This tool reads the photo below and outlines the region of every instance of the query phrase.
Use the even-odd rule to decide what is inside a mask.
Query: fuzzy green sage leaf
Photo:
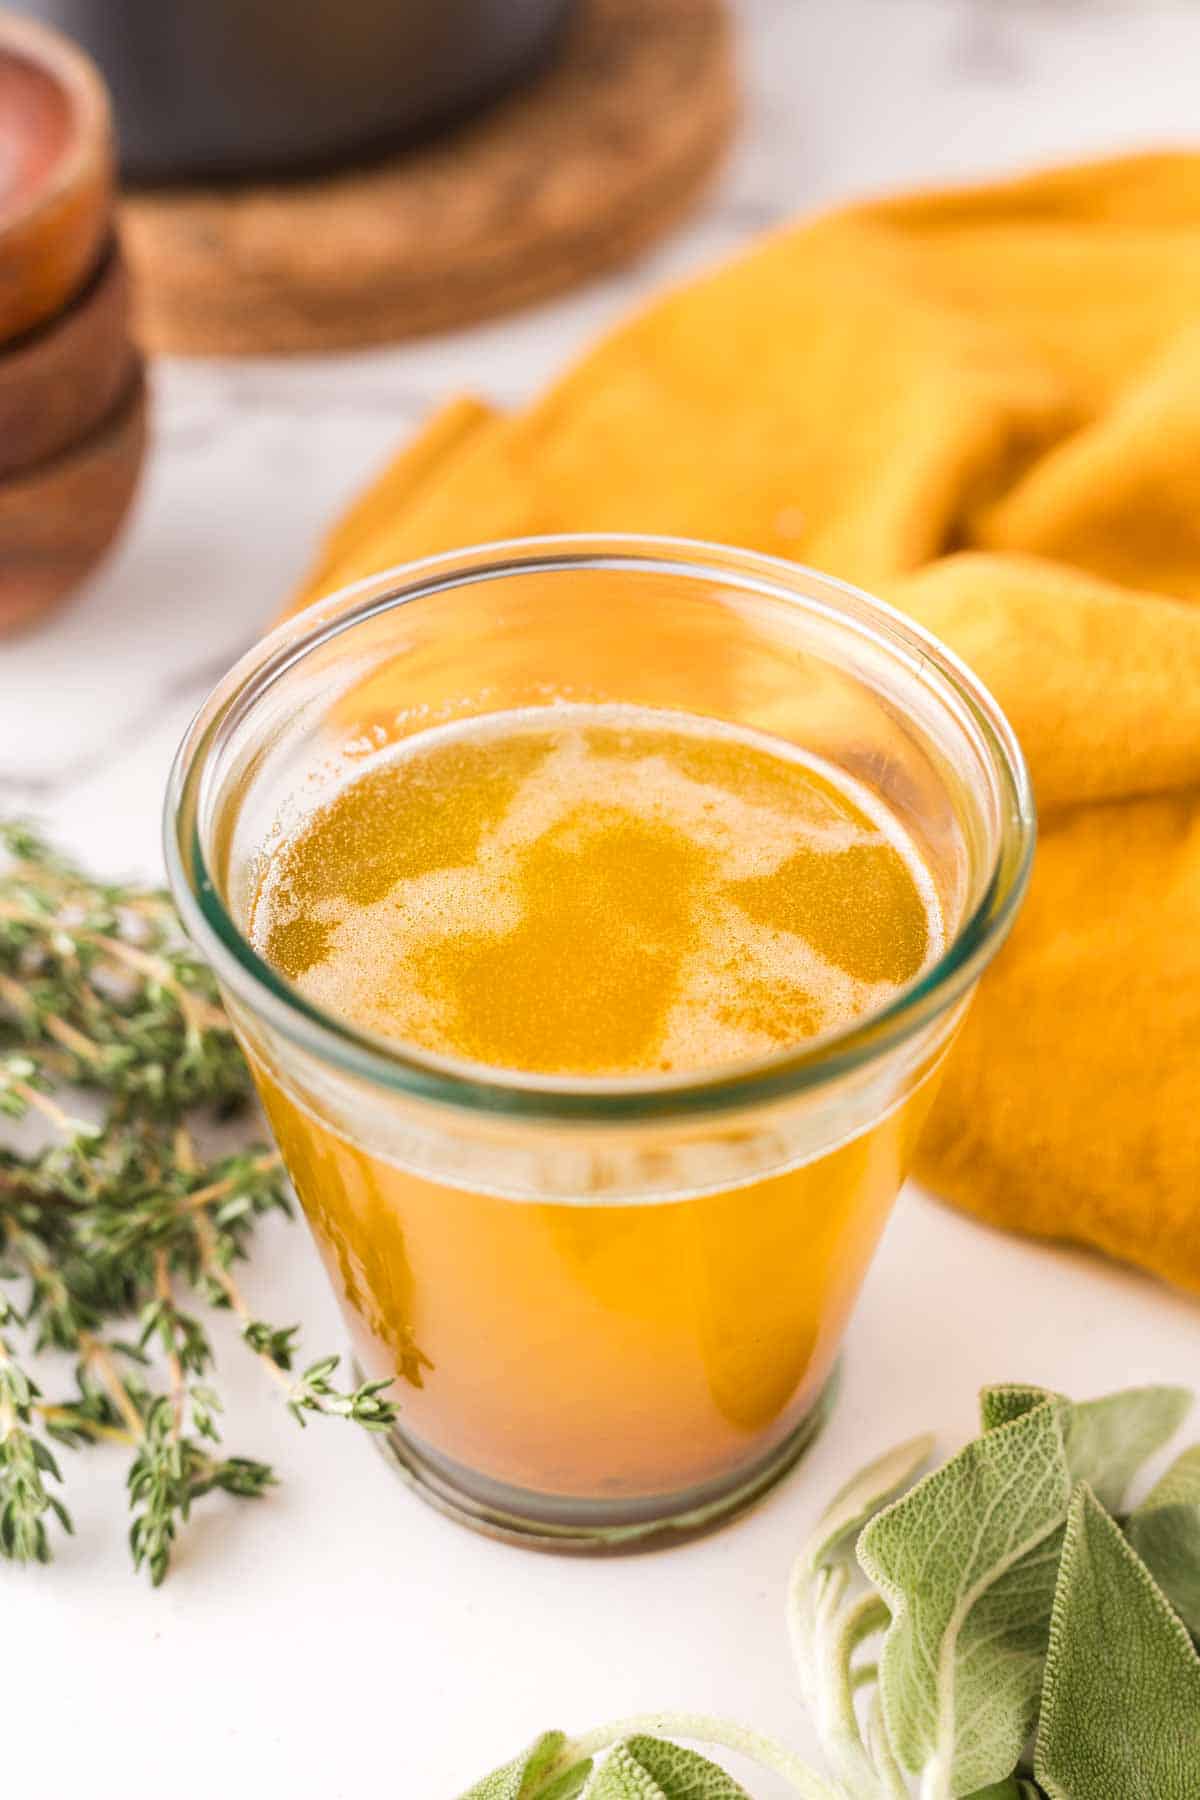
[[[640,1716],[607,1725],[569,1741],[556,1731],[542,1735],[528,1750],[462,1795],[459,1800],[594,1800],[696,1800],[748,1800],[744,1790],[726,1772],[696,1752],[679,1748],[680,1737],[735,1752],[782,1778],[801,1800],[848,1800],[844,1790],[832,1786],[783,1745],[735,1723],[702,1715],[664,1713]]]
[[[1074,1482],[1086,1482],[1102,1506],[1114,1513],[1122,1507],[1131,1483],[1150,1456],[1170,1441],[1192,1407],[1192,1395],[1186,1388],[1166,1386],[1149,1386],[1121,1391],[1099,1399],[1071,1405],[1066,1430],[1067,1462]]]
[[[551,1779],[547,1785],[536,1790],[537,1800],[577,1800],[583,1792],[594,1765],[590,1758],[583,1761],[572,1761],[571,1766],[561,1771]]]
[[[855,1545],[863,1527],[875,1514],[906,1491],[931,1457],[935,1440],[929,1433],[910,1440],[871,1462],[838,1491],[821,1517],[798,1562],[797,1572],[817,1570],[853,1556]]]
[[[802,1800],[909,1800],[907,1771],[918,1776],[922,1800],[1200,1800],[1200,1663],[1182,1619],[1194,1617],[1200,1568],[1200,1447],[1181,1456],[1129,1519],[1117,1522],[1095,1496],[1097,1486],[1114,1510],[1147,1457],[1167,1440],[1186,1413],[1191,1396],[1177,1388],[1146,1386],[1076,1405],[1056,1393],[1022,1384],[986,1389],[981,1397],[983,1436],[913,1487],[931,1443],[918,1438],[877,1459],[837,1493],[792,1568],[788,1613],[801,1680],[834,1780],[825,1779],[783,1746],[730,1721],[689,1714],[642,1714],[569,1739],[549,1732],[461,1800],[749,1800],[729,1773],[677,1740],[738,1752],[785,1781]],[[1152,1552],[1177,1613],[1122,1532]],[[1036,1730],[1039,1782],[1031,1780],[1025,1756]],[[864,1646],[883,1634],[879,1657]]]
[[[1200,1445],[1183,1453],[1128,1518],[1127,1537],[1194,1637],[1200,1638]]]
[[[1159,1385],[1124,1390],[1089,1402],[1071,1403],[1062,1396],[1040,1388],[1011,1385],[985,1388],[981,1395],[981,1418],[985,1433],[999,1428],[1053,1398],[1064,1408],[1064,1435],[1068,1465],[1073,1481],[1086,1481],[1102,1504],[1110,1511],[1120,1510],[1130,1485],[1147,1460],[1172,1438],[1192,1407],[1193,1396],[1187,1388]]]
[[[543,1734],[523,1753],[473,1786],[462,1796],[460,1800],[536,1800],[542,1800],[547,1793],[549,1777],[567,1744],[566,1735],[560,1731],[550,1731]],[[579,1774],[579,1784],[570,1792],[579,1793],[592,1765],[588,1763],[568,1773]],[[565,1800],[566,1791],[556,1782],[556,1800]]]
[[[585,1800],[749,1800],[746,1790],[723,1770],[699,1753],[664,1740],[638,1735],[617,1746],[586,1788]]]
[[[1036,1784],[1014,1775],[1003,1781],[976,1791],[968,1800],[1042,1800]]]
[[[1021,1417],[1055,1395],[1051,1390],[1017,1384],[1002,1384],[985,1387],[980,1394],[980,1418],[983,1432],[990,1432]]]
[[[869,1734],[865,1738],[855,1705],[856,1673],[852,1660],[862,1641],[887,1627],[891,1616],[879,1596],[854,1597],[850,1591],[856,1541],[867,1521],[911,1486],[933,1451],[931,1435],[913,1439],[874,1460],[835,1495],[794,1564],[787,1602],[788,1627],[804,1696],[829,1764],[849,1794],[873,1796],[878,1790],[879,1773]]]
[[[893,1610],[879,1665],[884,1715],[893,1750],[903,1766],[922,1775],[926,1800],[969,1794],[1012,1775],[1036,1714],[1057,1564],[1056,1533],[1066,1517],[1071,1487],[1063,1438],[1063,1407],[1049,1398],[973,1442],[867,1525],[859,1542],[859,1561]]]
[[[1197,1800],[1200,1795],[1200,1662],[1186,1630],[1118,1526],[1083,1483],[1072,1498],[1055,1596],[1035,1761],[1037,1779],[1051,1800]]]

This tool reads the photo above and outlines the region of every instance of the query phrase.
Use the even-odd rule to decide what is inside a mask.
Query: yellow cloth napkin
[[[505,417],[470,399],[449,405],[339,524],[297,605],[393,563],[465,543],[556,530],[656,531],[723,540],[806,561],[882,593],[951,644],[994,690],[1019,731],[1033,771],[1044,828],[1029,900],[1012,940],[982,984],[923,1145],[919,1172],[936,1190],[987,1219],[1051,1237],[1082,1240],[1200,1290],[1200,155],[1136,157],[990,187],[865,204],[782,232],[623,324],[529,408]]]

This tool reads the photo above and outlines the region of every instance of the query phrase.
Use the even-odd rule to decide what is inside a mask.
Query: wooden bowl
[[[110,108],[105,88],[93,64],[58,32],[10,14],[0,14],[0,343],[30,330],[65,306],[89,278],[110,232],[114,193],[114,148]]]
[[[121,394],[129,389],[137,358],[129,336],[130,314],[129,280],[117,246],[113,242],[91,281],[68,307],[34,332],[0,348],[0,479],[51,459],[91,433],[114,408]]]
[[[0,482],[0,634],[16,628],[65,598],[92,571],[112,543],[133,498],[145,448],[147,403],[144,375],[140,364],[114,409],[93,434],[58,457]]]

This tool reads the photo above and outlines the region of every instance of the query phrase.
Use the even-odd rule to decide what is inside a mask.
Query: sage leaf
[[[1017,1384],[1006,1384],[983,1388],[980,1395],[981,1424],[984,1432],[991,1431],[1024,1415],[1038,1405],[1056,1397],[1051,1390]]]
[[[852,1557],[858,1536],[869,1518],[908,1489],[930,1458],[936,1442],[930,1433],[909,1440],[871,1462],[840,1489],[824,1512],[800,1557],[799,1568],[813,1571]]]
[[[1132,1513],[1126,1526],[1129,1540],[1193,1636],[1200,1637],[1200,1445],[1185,1451]]]
[[[549,1786],[536,1788],[536,1800],[576,1800],[583,1792],[587,1780],[593,1769],[593,1761],[589,1758],[572,1766],[550,1781]]]
[[[1197,1800],[1200,1795],[1200,1660],[1185,1629],[1122,1532],[1084,1483],[1072,1498],[1056,1590],[1035,1759],[1036,1777],[1051,1800]]]
[[[1074,1481],[1087,1481],[1105,1508],[1115,1512],[1122,1506],[1129,1486],[1147,1459],[1171,1439],[1192,1407],[1192,1391],[1177,1386],[1153,1385],[1125,1390],[1095,1400],[1075,1404],[1049,1390],[1016,1384],[986,1387],[979,1398],[983,1431],[993,1431],[1053,1398],[1064,1410],[1064,1431],[1068,1465]]]
[[[1011,1776],[1035,1719],[1057,1567],[1056,1533],[1066,1517],[1070,1494],[1060,1402],[1049,1398],[971,1443],[870,1522],[859,1539],[859,1559],[869,1579],[882,1591],[893,1612],[879,1662],[885,1722],[893,1749],[904,1767],[923,1774],[924,1800],[949,1800]]]
[[[564,1787],[557,1778],[551,1786],[547,1786],[547,1778],[567,1744],[566,1736],[560,1731],[551,1731],[541,1735],[529,1749],[473,1786],[462,1796],[460,1800],[551,1800],[574,1800],[590,1772],[590,1763],[565,1773],[578,1778],[574,1786]]]
[[[1039,1791],[1034,1783],[1014,1775],[1005,1780],[976,1791],[968,1800],[1040,1800]]]
[[[787,1621],[803,1695],[812,1715],[827,1761],[845,1789],[852,1795],[876,1795],[880,1790],[877,1760],[864,1738],[855,1709],[855,1674],[850,1661],[863,1638],[885,1628],[890,1618],[885,1604],[874,1594],[857,1601],[848,1597],[856,1542],[867,1520],[909,1488],[931,1455],[935,1440],[926,1434],[885,1453],[853,1477],[834,1497],[793,1566],[787,1601]]]
[[[695,1752],[658,1738],[636,1736],[617,1746],[593,1778],[586,1791],[586,1800],[751,1800],[744,1789],[713,1762]]]
[[[1066,1429],[1067,1459],[1073,1481],[1087,1483],[1102,1506],[1112,1513],[1121,1509],[1130,1484],[1149,1457],[1171,1440],[1191,1408],[1192,1394],[1187,1388],[1167,1386],[1148,1386],[1120,1391],[1103,1398],[1070,1406]]]

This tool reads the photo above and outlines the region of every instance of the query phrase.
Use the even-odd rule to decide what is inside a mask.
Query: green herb
[[[888,1603],[892,1615],[879,1664],[882,1705],[892,1747],[904,1768],[922,1771],[929,1791],[966,1794],[1004,1777],[1014,1768],[1036,1710],[1057,1561],[1051,1537],[1065,1521],[1071,1490],[1059,1409],[1051,1400],[984,1435],[866,1526],[858,1550],[863,1566]]]
[[[255,1226],[268,1213],[291,1210],[277,1153],[257,1147],[206,1159],[197,1146],[206,1121],[240,1110],[250,1096],[249,1077],[209,972],[187,947],[167,895],[92,881],[21,825],[0,825],[0,1114],[21,1123],[0,1154],[0,1550],[16,1560],[50,1560],[50,1526],[71,1530],[52,1442],[71,1451],[108,1439],[130,1446],[131,1554],[158,1584],[193,1503],[216,1489],[239,1498],[259,1498],[275,1479],[268,1465],[221,1450],[212,1348],[203,1315],[212,1308],[234,1311],[243,1336],[302,1424],[306,1413],[346,1416],[372,1430],[386,1429],[396,1414],[379,1381],[342,1393],[333,1382],[338,1358],[323,1357],[292,1377],[296,1328],[278,1329],[254,1317],[233,1270],[248,1254]],[[31,1372],[30,1359],[45,1350],[66,1351],[77,1359],[73,1389],[48,1399]]]
[[[794,1564],[787,1614],[801,1683],[831,1774],[816,1774],[782,1746],[721,1720],[669,1715],[628,1721],[573,1740],[552,1732],[462,1798],[479,1800],[746,1800],[746,1791],[716,1764],[677,1740],[738,1752],[784,1779],[808,1800],[1091,1800],[1200,1800],[1200,1660],[1192,1638],[1200,1589],[1200,1447],[1183,1453],[1132,1514],[1124,1514],[1129,1488],[1148,1458],[1169,1441],[1189,1408],[1190,1394],[1171,1386],[1135,1389],[1079,1405],[1037,1387],[991,1387],[981,1396],[982,1435],[920,1481],[933,1442],[918,1438],[876,1460],[836,1495]]]
[[[1083,1482],[1073,1496],[1059,1570],[1035,1758],[1036,1777],[1051,1800],[1073,1800],[1082,1794],[1124,1796],[1128,1800],[1195,1800],[1200,1791],[1200,1662],[1187,1631],[1114,1521]]]
[[[878,1692],[873,1694],[867,1714],[865,1739],[856,1708],[857,1691],[864,1684],[851,1662],[860,1645],[884,1629],[892,1616],[883,1598],[872,1590],[856,1587],[855,1546],[868,1521],[907,1491],[933,1453],[934,1439],[926,1435],[902,1445],[869,1465],[836,1495],[794,1565],[787,1610],[791,1641],[805,1700],[816,1722],[830,1767],[850,1791],[869,1790],[881,1758],[895,1765],[884,1732]]]
[[[746,1800],[745,1790],[715,1764],[691,1750],[649,1736],[634,1736],[614,1749],[591,1787],[596,1800],[647,1800],[647,1796],[687,1794],[697,1800]]]
[[[1182,1454],[1128,1519],[1128,1538],[1194,1637],[1200,1638],[1200,1445]]]
[[[690,1715],[659,1714],[620,1722],[572,1741],[559,1731],[545,1733],[525,1752],[471,1788],[460,1800],[601,1800],[749,1800],[744,1789],[712,1761],[672,1740],[683,1738],[734,1751],[783,1777],[804,1800],[842,1800],[842,1790],[821,1779],[788,1750],[761,1736],[724,1721]]]

